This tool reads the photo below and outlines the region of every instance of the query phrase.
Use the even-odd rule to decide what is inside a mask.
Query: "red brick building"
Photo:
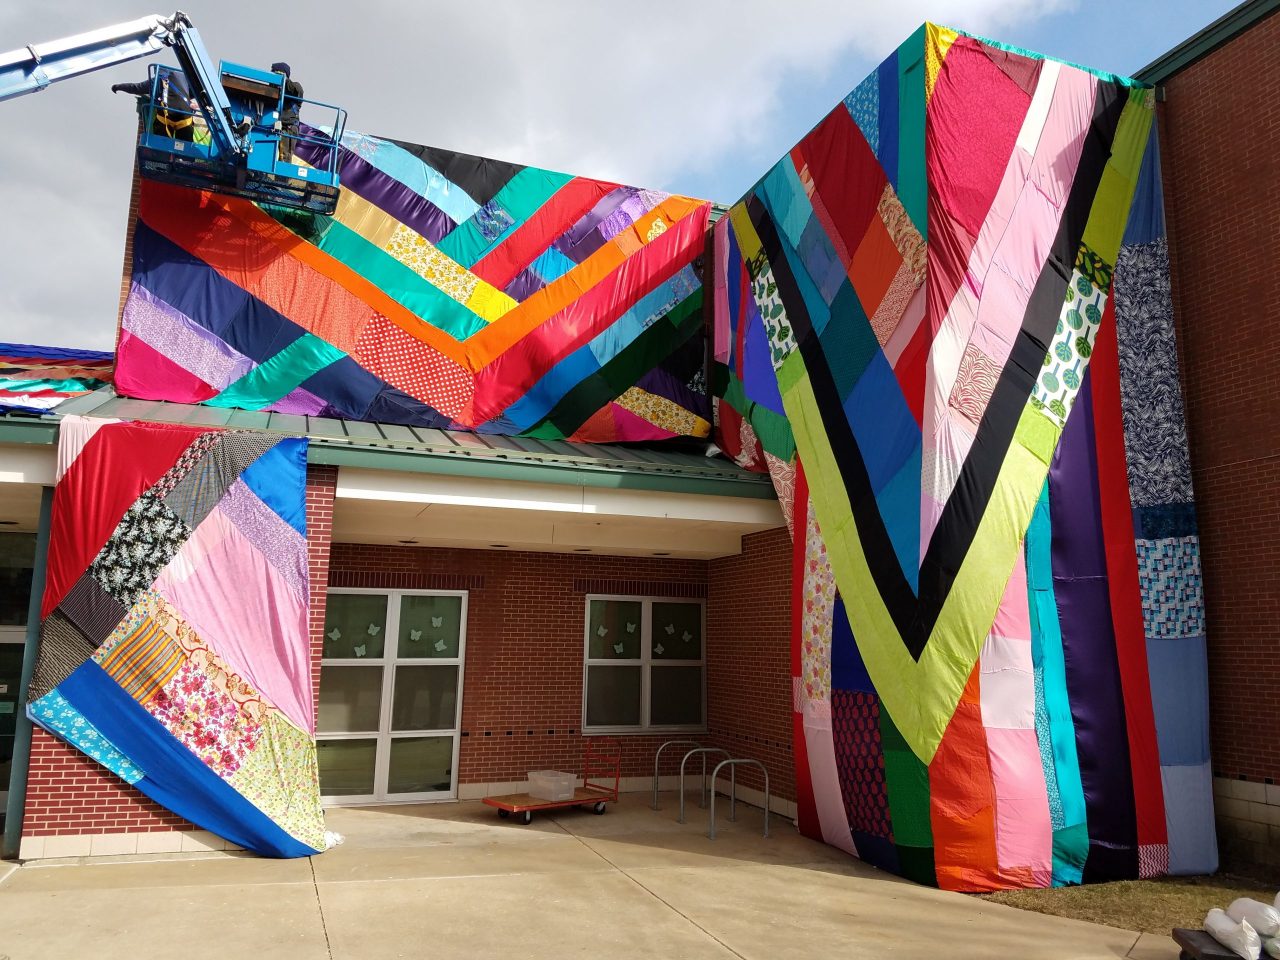
[[[1163,90],[1158,108],[1173,294],[1203,566],[1210,693],[1210,726],[1220,847],[1224,864],[1280,866],[1280,522],[1275,496],[1280,487],[1280,435],[1262,399],[1280,376],[1280,362],[1264,346],[1280,314],[1280,80],[1270,66],[1280,42],[1280,3],[1254,2],[1242,5],[1136,75]]]

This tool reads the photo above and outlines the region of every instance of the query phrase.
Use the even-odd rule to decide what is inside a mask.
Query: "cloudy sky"
[[[359,4],[279,3],[274,0],[188,0],[182,6],[200,29],[213,56],[264,67],[286,59],[310,96],[347,107],[351,129],[722,201],[732,201],[924,19],[1120,73],[1130,74],[1232,7],[1231,0],[661,0],[470,0],[463,2],[364,0]],[[109,94],[110,83],[143,78],[147,61],[64,81],[45,92],[0,104],[0,341],[109,349],[114,331],[132,164],[133,98]],[[143,16],[147,7],[118,0],[45,0],[0,6],[0,52]]]

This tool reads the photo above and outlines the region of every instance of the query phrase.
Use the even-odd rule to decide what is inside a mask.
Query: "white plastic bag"
[[[1247,920],[1257,933],[1265,939],[1280,934],[1280,912],[1274,907],[1250,898],[1237,898],[1226,909],[1227,916],[1237,923]]]
[[[1276,960],[1280,960],[1280,937],[1273,937],[1263,941],[1263,949],[1266,956]]]
[[[1214,908],[1209,911],[1204,922],[1204,929],[1223,946],[1233,951],[1244,960],[1258,960],[1262,948],[1261,939],[1247,920],[1239,923],[1232,920],[1222,909]]]

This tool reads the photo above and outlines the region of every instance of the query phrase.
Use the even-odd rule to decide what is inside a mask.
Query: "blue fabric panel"
[[[72,706],[56,688],[27,706],[27,715],[33,722],[66,741],[80,751],[98,762],[127,783],[134,784],[146,774],[140,769]]]
[[[864,78],[858,85],[842,102],[874,152],[878,149],[879,135],[879,80],[877,74],[871,74]]]
[[[833,689],[867,693],[875,693],[874,688],[854,638],[843,598],[837,597],[834,605],[831,647],[831,680]]]
[[[920,504],[921,448],[918,442],[902,467],[876,494],[877,505],[904,576],[914,592],[918,592],[919,582]]]
[[[1165,803],[1169,853],[1169,872],[1175,875],[1201,875],[1214,873],[1218,868],[1218,861],[1212,787],[1211,766],[1207,763],[1199,766],[1161,766],[1161,776]]]
[[[133,279],[140,285],[222,339],[235,350],[260,363],[270,358],[302,336],[303,329],[222,276],[213,269],[138,220],[135,229],[133,252]]]
[[[378,423],[390,423],[411,426],[423,426],[441,429],[449,429],[454,425],[453,421],[425,403],[390,385],[384,385],[374,397],[367,408],[365,419]]]
[[[728,239],[728,260],[726,274],[726,299],[731,333],[729,339],[728,354],[724,362],[729,369],[738,372],[736,352],[737,338],[736,334],[739,327],[739,312],[742,306],[742,296],[741,287],[745,266],[740,254],[734,230],[730,229],[725,233]],[[742,379],[740,371],[738,379]]]
[[[550,246],[532,262],[531,267],[536,274],[546,283],[550,283],[567,273],[578,265],[554,246]]]
[[[1123,240],[1123,246],[1149,243],[1164,236],[1166,232],[1161,181],[1158,130],[1157,124],[1152,124],[1146,149],[1144,154]]]
[[[843,410],[857,440],[873,491],[878,494],[889,482],[913,454],[918,458],[921,445],[921,431],[905,401],[893,370],[882,352],[877,351],[845,400]],[[918,503],[914,511],[918,517]]]
[[[1204,636],[1181,638],[1147,638],[1148,664],[1161,766],[1203,765],[1209,763],[1209,699],[1207,675],[1207,660]]]
[[[199,760],[91,659],[75,670],[58,688],[67,701],[114,742],[146,775],[135,784],[139,790],[172,812],[234,843],[264,855],[285,858],[303,857],[319,852],[293,838]]]
[[[242,473],[240,479],[269,507],[305,538],[306,532],[305,492],[307,438],[290,438],[283,439],[261,456]]]
[[[518,431],[528,429],[544,418],[568,390],[599,370],[600,362],[593,353],[590,343],[573,352],[558,363],[518,400],[502,412],[501,419]]]
[[[813,214],[812,208],[806,193],[792,162],[788,158],[773,167],[760,183],[756,191],[758,197],[763,200],[779,232],[793,248],[799,246],[801,236]]]
[[[367,414],[370,406],[378,395],[387,385],[379,378],[361,366],[349,356],[335,362],[306,380],[300,386],[326,401],[342,418],[357,420],[371,419]]]
[[[803,232],[798,250],[802,262],[828,305],[833,301],[847,275],[845,270],[821,223],[816,217],[811,219]]]
[[[742,380],[744,392],[750,400],[780,415],[785,415],[776,375],[772,365],[771,350],[764,325],[760,322],[751,322],[744,333],[742,367]]]
[[[896,50],[878,67],[878,117],[879,144],[873,144],[873,148],[880,163],[895,191],[898,183],[899,131],[899,74]]]
[[[443,212],[455,223],[462,223],[470,219],[479,208],[479,204],[460,187],[446,179],[443,175],[417,157],[395,144],[378,138],[361,134],[345,133],[342,139],[342,145],[385,174],[432,203]]]
[[[819,333],[823,353],[838,394],[842,401],[850,395],[855,383],[881,349],[859,300],[850,283],[846,278],[832,303],[829,314],[823,313],[821,329],[815,321],[815,328]],[[825,322],[832,316],[840,318],[839,322],[829,324]]]
[[[892,840],[878,837],[858,831],[852,831],[852,837],[860,859],[878,868],[900,876],[902,872],[897,847]]]
[[[1197,534],[1195,506],[1189,502],[1163,505],[1134,507],[1133,512],[1135,532],[1135,539],[1156,540],[1193,536]]]

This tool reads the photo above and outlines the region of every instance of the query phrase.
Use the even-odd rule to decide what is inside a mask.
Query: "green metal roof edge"
[[[377,437],[328,436],[310,431],[306,417],[282,417],[288,428],[272,427],[269,415],[259,414],[263,422],[247,422],[234,411],[213,411],[197,406],[117,398],[109,388],[65,403],[56,413],[36,417],[0,415],[0,443],[47,445],[56,444],[60,415],[77,414],[132,419],[255,428],[284,435],[306,435],[310,438],[308,463],[402,472],[588,486],[696,495],[730,496],[751,499],[777,499],[767,475],[747,472],[730,464],[683,464],[671,460],[672,454],[636,453],[634,460],[624,460],[612,445],[603,445],[611,454],[597,457],[554,450],[545,443],[528,441],[546,449],[523,449],[508,438],[489,438],[500,446],[460,446],[448,449],[413,440],[394,440],[382,437],[374,424],[359,424]],[[408,428],[385,427],[407,433]]]
[[[1152,85],[1160,85],[1177,73],[1211,53],[1267,17],[1280,10],[1280,0],[1247,0],[1133,74],[1135,78]]]

